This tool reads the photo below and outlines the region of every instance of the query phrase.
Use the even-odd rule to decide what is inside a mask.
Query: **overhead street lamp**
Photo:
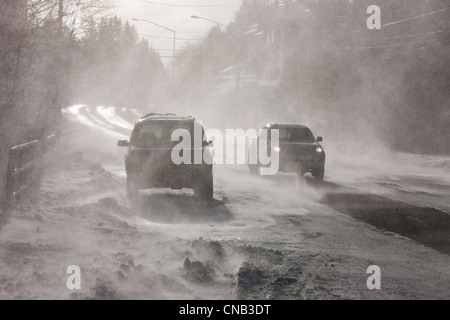
[[[223,24],[213,20],[206,18],[194,15],[192,15],[191,18],[194,19],[201,19],[206,20],[213,23],[217,24],[221,26],[225,27],[227,26]]]
[[[173,44],[173,61],[172,80],[174,83],[175,79],[175,72],[176,46],[176,31],[161,25],[147,20],[145,20],[133,18],[132,20],[134,21],[145,22],[150,24],[155,25],[169,31],[174,33]]]

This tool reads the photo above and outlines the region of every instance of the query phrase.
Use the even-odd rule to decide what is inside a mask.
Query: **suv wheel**
[[[259,166],[255,164],[250,164],[249,167],[250,174],[255,175],[257,175],[259,172]]]
[[[194,187],[194,192],[196,196],[203,200],[212,200],[213,198],[213,176],[212,169],[208,169],[208,171],[200,176],[197,181],[196,185]]]
[[[127,195],[129,199],[132,204],[136,202],[138,202],[137,201],[139,197],[139,189],[138,189],[136,184],[132,178],[128,177],[127,178]]]
[[[302,170],[298,170],[296,173],[298,178],[301,179],[305,179],[305,172]]]
[[[298,177],[298,178],[303,179],[305,179],[305,174],[309,171],[305,170],[304,166],[299,164],[297,168],[296,173]]]
[[[321,168],[312,170],[312,174],[316,181],[322,181],[324,178],[324,167]]]

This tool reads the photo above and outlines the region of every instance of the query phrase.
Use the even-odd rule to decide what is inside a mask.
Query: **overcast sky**
[[[133,18],[148,20],[176,31],[178,40],[176,46],[179,51],[189,41],[183,39],[201,39],[215,25],[208,21],[200,19],[191,19],[190,16],[195,15],[219,22],[226,25],[232,20],[242,1],[240,0],[157,0],[153,1],[141,0],[119,0],[116,14],[124,20],[128,20],[134,24],[140,34],[148,34],[156,37],[147,37],[148,41],[153,44],[153,48],[159,50],[161,56],[172,56],[173,42],[173,33],[156,26],[143,22],[134,22],[130,20]],[[156,38],[163,37],[172,38],[172,40],[168,39]],[[164,58],[165,62],[170,62],[169,58]]]

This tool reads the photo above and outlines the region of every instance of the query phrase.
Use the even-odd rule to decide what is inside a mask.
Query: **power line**
[[[413,42],[409,42],[398,44],[394,44],[375,46],[363,46],[349,47],[345,48],[346,50],[353,49],[376,49],[394,47],[400,47],[409,45],[424,44],[424,41],[411,41]],[[428,39],[428,41],[431,41],[436,39]]]
[[[167,37],[154,35],[139,33],[138,34],[138,35],[143,36],[156,38],[165,39],[173,40],[175,38],[171,37]],[[176,38],[176,40],[187,41],[201,41],[204,39],[187,38]]]
[[[450,7],[446,7],[448,8],[445,8],[431,12],[429,12],[424,14],[409,18],[393,22],[382,25],[382,27],[390,26],[393,25],[413,20],[438,13],[448,10]],[[353,34],[364,32],[367,30],[363,28],[363,29],[351,31],[350,33]],[[391,2],[392,3],[397,1],[398,0]]]
[[[153,50],[158,51],[167,51],[171,52],[174,50],[172,49],[158,49],[152,48]],[[178,51],[185,51],[183,50],[175,50]]]
[[[382,8],[383,8],[392,4],[396,3],[398,0],[394,0],[390,2],[379,7]]]
[[[204,31],[198,32],[178,32],[177,30],[177,34],[205,34],[205,33]]]
[[[168,4],[150,1],[144,0],[139,0],[139,1],[147,3],[154,5],[163,6],[175,7],[192,8],[228,8],[239,7],[242,5],[223,5],[219,4],[209,5],[192,5],[172,4]]]
[[[365,41],[384,40],[395,39],[406,38],[417,37],[431,35],[438,34],[444,32],[441,30],[437,31],[435,31],[417,34],[404,35],[400,35],[391,37],[386,37],[367,39],[360,39],[360,41]]]
[[[449,7],[442,9],[427,13],[417,16],[406,19],[401,20],[389,23],[382,25],[382,27],[384,27],[393,25],[408,21],[413,20],[437,13],[445,11],[449,9],[450,9],[450,7]]]
[[[176,56],[175,59],[188,59],[191,57]],[[172,59],[175,57],[171,56],[168,56],[164,55],[164,56],[159,55],[160,58],[167,58]]]

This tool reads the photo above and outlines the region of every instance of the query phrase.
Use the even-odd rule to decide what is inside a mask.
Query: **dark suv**
[[[195,162],[194,155],[196,149],[203,155],[209,154],[208,146],[212,143],[205,140],[205,135],[202,125],[192,117],[184,117],[171,114],[159,114],[151,113],[139,119],[133,129],[130,140],[122,140],[117,143],[119,147],[128,147],[128,151],[125,156],[125,165],[127,176],[127,194],[132,202],[139,196],[139,189],[158,188],[169,188],[173,189],[192,188],[197,196],[203,199],[208,200],[213,198],[213,180],[212,161],[205,161],[206,158],[202,156],[200,162]],[[173,150],[180,141],[172,141],[172,133],[178,129],[185,129],[190,136],[189,148],[185,148],[182,153],[187,152],[191,161],[175,164],[172,157]],[[200,131],[200,146],[196,145],[194,133]]]
[[[265,142],[260,140],[265,138],[260,136],[257,141],[253,141],[250,146],[250,151],[254,152],[261,143],[267,143],[269,153],[274,152],[279,152],[279,171],[284,172],[296,172],[300,175],[310,172],[316,180],[323,180],[324,176],[325,161],[326,157],[323,147],[318,143],[324,140],[322,137],[315,138],[311,131],[308,127],[300,125],[290,125],[272,124],[261,129],[267,130],[267,138]],[[271,130],[277,129],[279,133],[279,146],[271,149]],[[256,164],[249,164],[250,173],[256,174],[261,166],[260,162],[258,157]],[[254,154],[260,154],[258,152]]]

